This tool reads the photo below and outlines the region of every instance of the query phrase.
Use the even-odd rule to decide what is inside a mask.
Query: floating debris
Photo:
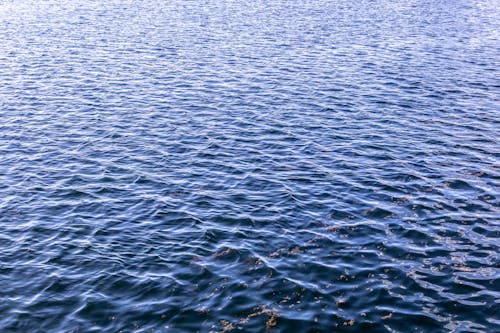
[[[228,248],[220,252],[218,252],[214,254],[213,255],[214,258],[218,258],[223,256],[228,255],[234,252],[234,250],[230,248]]]
[[[336,304],[338,307],[342,307],[347,305],[347,302],[344,300],[338,300],[336,303]]]
[[[279,316],[273,313],[271,315],[266,322],[266,328],[271,328],[275,327],[278,323],[278,320]]]
[[[219,331],[219,333],[223,333],[232,331],[234,328],[233,324],[230,322],[226,320],[220,320],[221,325],[223,326],[222,331]]]
[[[392,318],[393,314],[394,313],[389,313],[388,315],[384,316],[382,316],[383,321],[384,320]]]
[[[268,317],[266,320],[265,324],[266,330],[269,329],[276,327],[281,316],[278,312],[274,310],[268,309],[264,306],[261,306],[254,309],[255,311],[247,316],[247,317],[240,319],[239,323],[244,324],[248,323],[251,318],[256,317],[263,315],[265,315]]]
[[[345,326],[353,326],[355,322],[355,320],[349,320],[351,321],[347,321],[342,324]]]
[[[281,248],[272,253],[268,255],[268,257],[273,258],[275,258],[279,256],[284,252],[286,251],[286,248]]]

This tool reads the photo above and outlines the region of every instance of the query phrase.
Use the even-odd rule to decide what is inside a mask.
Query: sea
[[[0,333],[195,332],[208,333],[453,332],[500,332],[500,3],[496,0],[168,0],[0,0]]]

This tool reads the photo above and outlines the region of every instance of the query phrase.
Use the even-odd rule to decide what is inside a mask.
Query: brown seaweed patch
[[[355,322],[355,320],[350,320],[345,322],[342,324],[345,326],[353,326]]]
[[[279,257],[282,253],[286,251],[286,248],[281,248],[268,255],[268,257],[273,258]]]
[[[220,320],[220,322],[222,326],[222,330],[218,332],[222,333],[229,332],[233,330],[234,328],[233,324],[230,322],[226,320]]]
[[[279,319],[281,316],[278,312],[272,309],[265,308],[267,307],[265,306],[261,306],[254,308],[254,312],[250,313],[247,317],[240,319],[239,323],[243,324],[248,323],[250,319],[256,317],[264,315],[267,316],[265,323],[266,330],[272,329],[278,325]]]
[[[230,254],[234,252],[234,250],[230,248],[227,248],[224,250],[213,254],[214,259],[215,258],[219,258]]]

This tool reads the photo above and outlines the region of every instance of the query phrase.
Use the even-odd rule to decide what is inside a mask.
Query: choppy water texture
[[[500,10],[498,1],[430,0],[321,1],[0,1],[0,332],[492,332],[500,330],[499,201],[499,34]]]

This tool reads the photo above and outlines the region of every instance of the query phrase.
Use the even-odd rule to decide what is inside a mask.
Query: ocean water
[[[499,124],[500,120],[500,3],[495,0],[251,1],[1,0],[0,5],[0,332],[500,332]]]

